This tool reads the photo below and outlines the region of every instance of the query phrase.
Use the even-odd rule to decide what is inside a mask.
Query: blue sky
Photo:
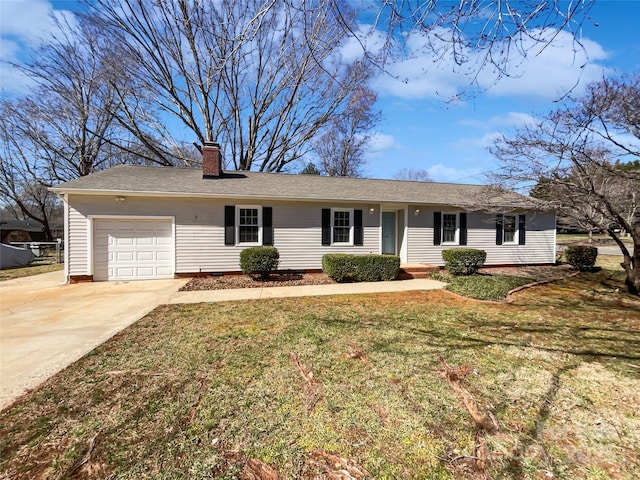
[[[637,33],[637,25],[640,18],[640,0],[597,0],[578,37],[585,50],[575,52],[573,38],[567,34],[559,35],[553,44],[540,52],[538,47],[525,60],[514,58],[517,74],[514,78],[504,78],[484,93],[466,101],[450,102],[445,101],[469,84],[469,76],[456,74],[446,62],[434,63],[428,56],[420,54],[421,42],[417,36],[408,42],[415,54],[414,58],[388,66],[391,75],[382,75],[371,84],[378,95],[378,108],[382,111],[383,121],[379,124],[371,150],[367,156],[366,175],[375,178],[390,178],[401,168],[425,169],[435,181],[470,183],[486,183],[484,174],[497,168],[498,164],[486,149],[500,132],[508,133],[512,129],[557,107],[556,99],[573,86],[573,94],[579,94],[586,84],[610,74],[640,73],[640,37]],[[54,12],[61,14],[79,7],[76,1],[18,0],[0,0],[0,55],[3,60],[15,59],[38,45],[38,37],[45,37],[53,30],[47,14]],[[28,81],[3,64],[0,73],[0,87],[4,94],[28,87]],[[484,72],[479,79],[481,85],[489,85],[494,77]],[[393,75],[404,80],[393,79]]]

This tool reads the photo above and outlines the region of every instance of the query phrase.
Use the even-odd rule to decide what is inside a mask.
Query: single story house
[[[484,249],[487,253],[487,265],[548,264],[555,262],[555,212],[538,209],[528,198],[509,192],[490,199],[487,187],[472,185],[248,172],[223,172],[219,147],[212,143],[203,146],[203,169],[142,166],[118,166],[58,185],[51,189],[64,200],[65,241],[65,271],[69,281],[158,279],[206,273],[216,274],[239,272],[239,251],[250,246],[271,245],[280,251],[280,268],[284,270],[309,271],[321,269],[322,256],[327,253],[378,254],[397,254],[403,264],[443,264],[441,250],[461,246]]]
[[[3,219],[0,222],[0,243],[9,244],[12,242],[28,242],[45,241],[44,227],[43,224],[34,220],[25,220]]]

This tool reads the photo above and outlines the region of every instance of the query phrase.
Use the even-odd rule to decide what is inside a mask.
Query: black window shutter
[[[525,215],[520,215],[519,218],[519,223],[518,227],[519,233],[519,245],[525,245],[526,237],[526,222]]]
[[[459,245],[467,245],[467,213],[462,211],[459,215],[459,226],[460,230],[459,237]]]
[[[363,245],[363,211],[358,209],[359,210],[354,210],[354,245],[359,246]]]
[[[496,245],[502,245],[503,241],[503,216],[504,215],[500,214],[496,216]]]
[[[273,246],[274,242],[274,235],[272,219],[272,207],[263,207],[262,215],[263,225],[263,246]]]
[[[331,209],[322,209],[322,245],[325,246],[331,245]]]
[[[235,245],[235,206],[231,205],[227,205],[225,208],[225,245]]]
[[[433,229],[434,227],[433,244],[436,245],[441,245],[442,225],[442,216],[441,212],[434,212],[434,224]]]

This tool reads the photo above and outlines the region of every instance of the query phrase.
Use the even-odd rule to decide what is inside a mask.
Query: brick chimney
[[[203,178],[219,178],[222,174],[222,158],[219,144],[214,142],[205,142],[202,148]]]

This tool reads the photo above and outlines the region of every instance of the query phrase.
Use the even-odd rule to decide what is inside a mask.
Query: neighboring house
[[[12,242],[30,242],[45,241],[44,227],[42,223],[32,220],[22,221],[24,220],[8,220],[2,219],[0,222],[0,243],[10,244]]]
[[[246,172],[222,172],[218,144],[207,144],[203,149],[203,170],[144,166],[119,166],[62,184],[51,189],[63,199],[65,207],[65,269],[69,280],[126,280],[164,278],[193,274],[239,272],[239,253],[243,248],[259,245],[273,245],[280,251],[280,268],[284,270],[320,270],[323,254],[340,252],[358,254],[397,254],[403,264],[420,263],[442,265],[441,250],[464,245],[487,250],[487,265],[550,264],[555,261],[555,213],[537,210],[528,198],[509,192],[497,200],[489,199],[486,187],[469,185]]]

